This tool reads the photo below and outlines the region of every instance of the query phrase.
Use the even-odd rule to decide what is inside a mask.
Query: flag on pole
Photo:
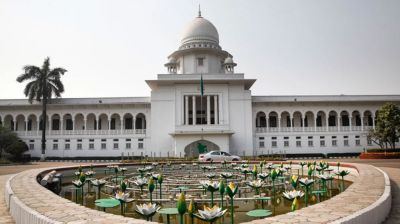
[[[204,94],[204,84],[202,76],[202,73],[201,75],[200,86],[200,91],[202,97]]]

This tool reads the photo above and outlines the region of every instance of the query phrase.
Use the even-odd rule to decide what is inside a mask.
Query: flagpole
[[[200,105],[201,111],[201,138],[203,141],[203,126],[202,128],[203,122],[203,102],[202,104],[204,92],[203,85],[204,87],[203,83],[202,72],[201,74],[201,81],[200,85],[201,84],[200,88],[201,98],[201,107]]]

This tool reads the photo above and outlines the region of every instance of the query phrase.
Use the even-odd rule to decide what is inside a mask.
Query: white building
[[[48,107],[47,138],[46,157],[114,157],[122,155],[175,156],[196,156],[198,152],[198,143],[206,145],[208,150],[221,150],[240,155],[255,155],[277,153],[295,154],[302,153],[337,153],[360,152],[365,148],[374,147],[365,135],[370,128],[374,128],[376,111],[386,102],[400,103],[400,95],[350,96],[346,95],[328,96],[251,96],[251,87],[256,80],[245,78],[244,74],[233,72],[236,65],[229,53],[223,50],[219,44],[219,35],[213,24],[199,15],[187,26],[178,49],[169,56],[166,65],[168,74],[159,74],[155,80],[145,80],[152,90],[150,97],[53,99]],[[40,129],[41,107],[38,103],[30,104],[24,99],[16,100],[0,100],[0,123],[16,132],[30,146],[30,154],[35,157],[39,157],[41,153],[41,133]],[[200,92],[200,84],[201,76],[204,81],[204,96]]]

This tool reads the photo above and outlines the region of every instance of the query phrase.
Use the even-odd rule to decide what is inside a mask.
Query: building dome
[[[209,21],[200,16],[198,16],[187,25],[183,33],[181,41],[181,45],[184,45],[189,44],[194,42],[205,43],[210,43],[210,42],[217,45],[219,44],[219,35],[217,30],[215,26]]]

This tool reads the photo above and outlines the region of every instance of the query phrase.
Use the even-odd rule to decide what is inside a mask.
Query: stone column
[[[85,130],[89,129],[87,127],[87,119],[84,119],[84,130]]]
[[[278,130],[280,133],[281,129],[281,117],[278,116],[277,118],[278,120]]]
[[[353,117],[349,116],[349,128],[351,132],[352,130],[352,118]]]
[[[136,118],[131,119],[133,120],[133,129],[135,133],[136,127]]]
[[[121,118],[120,121],[120,126],[121,124],[120,130],[121,128],[121,134],[123,129],[124,129],[123,126],[123,118]]]
[[[28,121],[27,120],[23,121],[25,122],[25,132],[29,131],[28,130]]]
[[[192,124],[195,125],[196,125],[196,116],[197,118],[196,111],[196,96],[193,96],[192,99],[193,103],[192,104],[192,111],[193,109],[192,116],[193,117],[192,120],[193,120]]]
[[[210,116],[211,112],[210,108],[211,110],[210,105],[210,97],[211,96],[207,95],[207,125],[210,125],[210,120],[211,122]]]
[[[372,119],[372,124],[374,131],[375,129],[375,116],[373,116]]]
[[[184,111],[185,117],[184,124],[187,125],[189,124],[189,97],[187,96],[183,97],[185,98],[185,104]]]
[[[214,97],[214,124],[219,124],[219,117],[218,102],[218,97],[216,94]]]
[[[361,129],[363,132],[364,128],[364,117],[361,117]]]
[[[63,133],[63,125],[64,127],[63,123],[63,119],[60,118],[60,133]]]
[[[342,131],[341,130],[341,117],[340,114],[337,118],[337,124],[338,132]]]
[[[72,121],[72,131],[76,130],[75,129],[75,120],[72,118],[71,117]]]
[[[38,115],[37,120],[37,135],[39,133],[40,129],[40,119]]]
[[[326,116],[326,131],[330,130],[329,129],[329,116],[330,115]]]
[[[302,118],[302,131],[304,132],[305,131],[305,127],[306,115],[303,120]],[[309,126],[308,123],[307,126]]]

